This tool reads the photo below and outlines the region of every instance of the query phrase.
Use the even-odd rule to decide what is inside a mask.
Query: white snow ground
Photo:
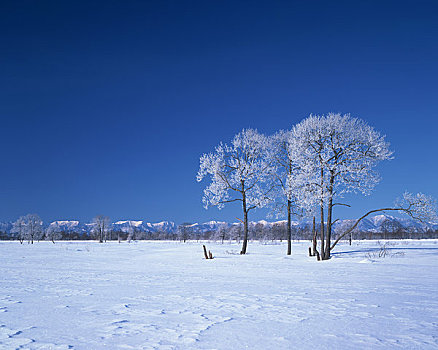
[[[204,261],[201,243],[158,242],[118,243],[70,242],[56,243],[42,242],[31,245],[0,241],[0,348],[7,349],[313,349],[438,349],[438,240],[395,242],[390,251],[392,257],[370,259],[366,253],[378,251],[378,242],[354,242],[352,246],[340,245],[334,258],[325,262],[318,262],[306,256],[309,242],[294,243],[292,257],[285,256],[286,244],[271,244],[249,243],[249,255],[238,256],[240,245],[206,243],[216,259]]]

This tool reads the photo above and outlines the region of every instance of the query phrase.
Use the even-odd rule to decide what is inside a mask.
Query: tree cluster
[[[392,153],[384,136],[362,120],[348,115],[330,113],[322,116],[312,115],[294,126],[289,131],[280,131],[271,136],[266,136],[253,129],[244,129],[234,137],[230,144],[219,143],[214,152],[203,154],[200,159],[200,165],[197,177],[198,183],[207,177],[211,181],[204,190],[203,202],[206,208],[213,205],[220,209],[225,205],[232,202],[238,202],[242,205],[243,241],[241,255],[247,252],[248,230],[248,214],[250,210],[269,206],[288,219],[287,229],[288,249],[287,254],[291,254],[291,216],[294,212],[306,216],[319,216],[319,254],[323,260],[329,259],[331,251],[342,238],[354,231],[361,220],[373,213],[383,211],[400,211],[418,220],[429,221],[436,218],[436,206],[433,199],[423,194],[413,195],[405,192],[402,200],[393,206],[369,211],[333,240],[334,208],[339,205],[349,206],[341,201],[346,193],[359,193],[367,195],[372,191],[380,179],[375,167],[381,161],[391,159]]]

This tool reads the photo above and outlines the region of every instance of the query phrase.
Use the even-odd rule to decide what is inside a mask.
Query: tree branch
[[[332,245],[331,244],[330,250],[333,250],[337,243],[344,237],[354,230],[358,225],[361,221],[371,214],[378,212],[389,211],[399,211],[403,212],[407,214],[413,218],[421,221],[420,219],[414,216],[410,209],[412,207],[410,206],[407,208],[384,208],[372,210],[368,212],[358,219],[352,227],[338,237]]]
[[[333,206],[339,205],[348,207],[352,207],[350,205],[342,203],[335,203],[331,206],[335,207]]]

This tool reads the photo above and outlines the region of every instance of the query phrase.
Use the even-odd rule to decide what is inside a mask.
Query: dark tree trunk
[[[328,205],[327,228],[326,241],[325,247],[325,251],[323,255],[323,260],[327,260],[330,259],[330,251],[331,241],[332,221],[332,200],[330,197]]]
[[[313,236],[312,243],[313,252],[313,256],[316,256],[317,248],[317,235],[316,224],[315,215],[313,218],[313,228],[312,232]]]
[[[334,178],[333,174],[330,178],[329,193],[328,209],[327,222],[327,232],[326,239],[325,252],[323,255],[323,260],[327,260],[330,259],[330,254],[332,226],[332,222],[333,202],[333,190]]]
[[[248,213],[246,199],[246,194],[244,190],[244,185],[242,182],[242,205],[244,217],[244,233],[242,250],[241,250],[240,254],[246,254],[248,237]]]
[[[204,244],[203,247],[204,255],[205,259],[209,259],[209,258],[206,247]]]
[[[325,238],[324,217],[324,187],[323,189],[324,183],[324,170],[325,169],[321,168],[321,182],[320,184],[321,188],[320,209],[320,214],[321,234],[321,250],[320,248],[321,255],[321,259],[324,260],[325,246],[324,248]]]
[[[287,226],[287,236],[288,242],[287,255],[291,255],[291,251],[292,247],[291,246],[291,204],[292,204],[290,200],[288,200],[287,207],[287,219],[288,217]]]
[[[321,247],[320,252],[321,250],[321,257],[323,261],[324,259],[324,255],[325,249],[324,245],[325,239],[324,214],[324,209],[322,203],[320,209],[321,229],[321,233],[320,237],[321,241]]]
[[[244,229],[243,242],[242,249],[240,253],[241,254],[246,254],[248,237],[248,213],[246,209],[246,204],[244,201]]]

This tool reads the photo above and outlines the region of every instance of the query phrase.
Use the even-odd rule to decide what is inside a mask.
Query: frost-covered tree
[[[242,236],[242,223],[238,222],[240,223],[236,223],[232,224],[230,228],[229,227],[230,240],[234,239],[239,244]]]
[[[137,235],[139,230],[137,226],[131,221],[128,221],[128,226],[122,230],[127,234],[127,240],[129,244],[132,240],[134,240],[138,239]]]
[[[27,235],[28,240],[33,244],[33,241],[42,239],[44,234],[43,227],[43,223],[39,216],[36,214],[29,214],[25,216],[25,219]]]
[[[110,220],[107,216],[99,215],[94,218],[93,217],[92,228],[92,232],[94,236],[98,239],[100,244],[101,243],[106,242],[108,231],[109,233],[110,227]]]
[[[274,211],[277,217],[286,215],[287,219],[287,239],[288,243],[287,248],[287,255],[291,255],[292,246],[291,242],[292,230],[292,222],[291,217],[293,213],[295,198],[294,177],[297,170],[297,165],[294,161],[291,150],[293,146],[290,142],[292,138],[292,131],[279,130],[277,133],[270,137],[270,150],[269,154],[272,159],[272,163],[276,170],[272,172],[272,178],[274,185],[273,197],[277,200],[272,202]]]
[[[248,213],[255,208],[261,208],[267,205],[269,201],[269,194],[273,189],[267,181],[273,169],[271,161],[267,154],[269,149],[267,137],[252,129],[244,129],[234,137],[230,145],[221,143],[216,148],[214,152],[202,155],[200,159],[200,167],[197,176],[197,182],[202,181],[206,176],[210,176],[211,182],[204,190],[203,202],[205,207],[216,206],[220,209],[227,203],[238,202],[242,203],[244,232],[241,254],[245,254],[247,249],[248,233]]]
[[[28,243],[34,244],[34,240],[40,240],[43,236],[44,232],[43,231],[43,222],[37,214],[28,214],[21,217],[13,224],[13,232],[17,233],[21,244],[24,239],[28,239]]]
[[[226,239],[229,238],[230,234],[229,229],[227,224],[223,223],[218,226],[213,235],[213,238],[216,242],[216,240],[220,240],[222,244],[223,244]]]
[[[188,222],[186,222],[179,225],[178,224],[177,231],[177,235],[180,241],[183,241],[184,243],[191,238],[193,231],[193,224]]]
[[[17,235],[17,237],[21,244],[22,244],[24,240],[26,237],[25,223],[24,216],[18,218],[13,224],[11,231],[12,233],[16,233]]]
[[[333,212],[333,207],[342,203],[335,202],[349,192],[368,194],[379,181],[379,177],[374,168],[380,161],[390,159],[392,153],[389,149],[389,145],[383,136],[362,120],[345,115],[330,113],[322,116],[312,115],[295,126],[292,131],[290,146],[291,155],[299,168],[299,172],[293,179],[298,201],[305,207],[318,207],[320,216],[321,258],[325,260],[330,258]],[[327,221],[325,227],[325,210],[327,214]]]
[[[45,239],[52,241],[52,243],[55,243],[55,240],[60,240],[62,237],[62,231],[59,226],[55,223],[51,223],[46,229],[45,234]]]

